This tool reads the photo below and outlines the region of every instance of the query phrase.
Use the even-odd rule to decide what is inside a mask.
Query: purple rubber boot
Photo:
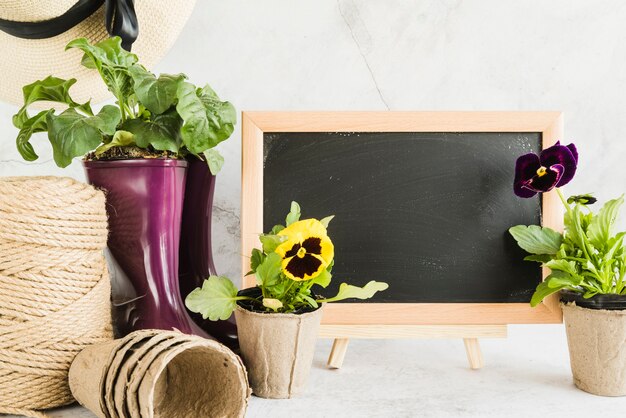
[[[194,157],[190,157],[187,175],[181,232],[180,251],[180,264],[179,271],[180,287],[183,299],[194,289],[202,286],[203,281],[211,275],[217,275],[213,260],[211,231],[214,190],[216,177],[212,175],[206,162]],[[237,330],[234,320],[234,314],[229,321],[217,321],[203,320],[200,314],[191,314],[196,323],[208,333],[222,343],[233,349],[238,347]]]
[[[113,317],[116,335],[122,336],[139,329],[176,329],[184,333],[208,337],[194,322],[188,314],[180,293],[178,272],[179,264],[179,244],[187,161],[170,159],[128,159],[130,160],[84,161],[86,177],[89,183],[105,191],[109,222],[108,257],[112,288]]]

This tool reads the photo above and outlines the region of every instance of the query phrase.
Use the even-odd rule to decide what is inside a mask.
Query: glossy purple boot
[[[179,271],[180,287],[183,299],[194,289],[202,286],[203,281],[211,275],[217,275],[213,260],[211,231],[213,200],[215,184],[215,177],[210,171],[206,162],[191,156],[187,172],[181,233],[180,250],[180,264]],[[238,348],[237,330],[234,320],[234,314],[229,321],[215,321],[203,320],[200,314],[191,314],[194,320],[209,334],[232,349]]]
[[[105,161],[85,161],[84,165],[87,179],[89,183],[105,191],[109,222],[108,257],[112,288],[113,317],[116,334],[122,336],[138,329],[176,329],[186,333],[207,336],[188,315],[180,294],[178,275],[179,242],[187,164],[185,160],[163,159],[130,159]]]

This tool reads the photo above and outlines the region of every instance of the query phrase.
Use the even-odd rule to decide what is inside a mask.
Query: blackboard
[[[515,197],[512,190],[515,161],[520,154],[535,152],[552,145],[563,136],[562,114],[558,112],[242,112],[242,208],[241,213],[242,271],[249,271],[251,250],[259,245],[258,235],[283,221],[293,199],[301,204],[304,217],[321,218],[334,213],[329,232],[336,246],[333,284],[323,295],[332,295],[341,281],[361,285],[370,280],[387,281],[391,287],[370,300],[335,303],[325,305],[321,335],[343,337],[402,337],[440,331],[420,326],[461,325],[453,334],[467,336],[469,326],[497,326],[515,323],[560,323],[562,318],[557,295],[551,295],[533,309],[528,303],[536,285],[549,274],[549,269],[523,261],[524,253],[507,233],[508,227],[519,224],[539,224],[558,230],[562,229],[562,212],[558,197],[552,192],[526,200]],[[481,328],[479,338],[504,329]],[[255,286],[254,276],[245,276],[243,287]]]
[[[334,295],[341,280],[361,286],[371,280],[387,281],[391,287],[365,303],[462,303],[529,302],[534,289],[543,280],[539,264],[523,261],[524,254],[507,232],[509,227],[519,224],[541,224],[541,198],[519,199],[512,192],[515,161],[518,156],[530,152],[540,153],[542,142],[541,133],[447,132],[314,132],[264,133],[263,221],[264,231],[283,221],[292,199],[301,203],[304,217],[321,218],[331,214],[336,215],[328,230],[335,245],[334,283],[321,294]]]

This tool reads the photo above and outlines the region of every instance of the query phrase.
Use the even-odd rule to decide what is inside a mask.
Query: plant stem
[[[117,97],[118,101],[118,105],[120,109],[121,115],[121,122],[125,122],[126,120],[126,115],[125,104],[121,99],[120,97]]]
[[[560,189],[561,188],[557,188],[555,189],[560,199],[568,212],[571,213],[571,211],[572,211],[570,206],[567,202]]]
[[[621,294],[625,288],[624,285],[624,279],[626,275],[626,267],[625,269],[623,265],[618,272],[615,273],[618,275],[618,279],[617,279],[615,284],[616,292],[617,294]]]
[[[124,107],[129,116],[133,117],[131,118],[137,117],[135,116],[133,110],[125,103],[124,102]]]
[[[233,299],[234,300],[256,300],[256,299],[251,297],[245,296],[238,296]]]
[[[591,261],[593,263],[594,260],[591,258],[589,248],[588,249],[589,244],[586,235],[581,226],[579,220],[577,216],[574,212],[561,192],[560,188],[555,188],[556,191],[560,199],[576,226],[577,233],[580,237],[581,241],[581,246],[587,260]],[[576,216],[576,219],[573,218]]]
[[[295,282],[293,279],[290,284],[287,287],[284,292],[280,295],[279,299],[281,299],[286,296],[291,288]]]

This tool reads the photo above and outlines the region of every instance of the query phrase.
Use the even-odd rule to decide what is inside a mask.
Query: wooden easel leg
[[[349,339],[345,338],[338,338],[334,340],[333,345],[329,356],[327,364],[329,368],[337,369],[341,367],[347,350]]]
[[[479,369],[483,367],[483,358],[478,339],[476,338],[464,338],[464,343],[466,351],[469,364],[471,369]]]

